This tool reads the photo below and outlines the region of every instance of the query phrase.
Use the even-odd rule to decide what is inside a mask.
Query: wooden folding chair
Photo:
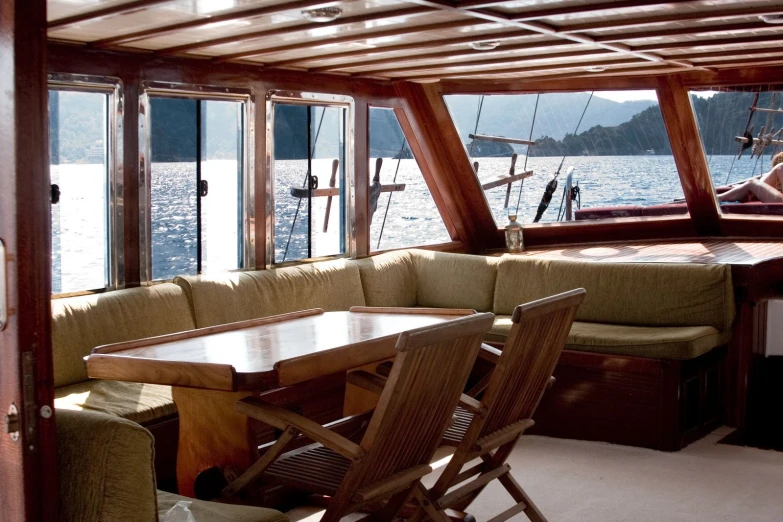
[[[224,495],[233,495],[256,478],[331,497],[321,521],[335,521],[362,508],[384,506],[374,514],[381,521],[391,520],[413,493],[423,505],[432,505],[419,479],[431,472],[430,461],[452,419],[453,413],[478,353],[482,338],[492,325],[494,316],[488,313],[471,315],[432,326],[403,332],[396,343],[397,354],[388,380],[360,444],[355,443],[299,415],[251,397],[236,402],[236,411],[283,430],[283,435],[255,464],[224,490]],[[317,443],[282,455],[284,447],[301,432]],[[431,508],[433,519],[449,520]]]
[[[517,504],[492,518],[493,522],[504,521],[523,511],[531,521],[546,521],[544,516],[512,476],[506,461],[523,432],[534,424],[532,416],[549,382],[564,345],[578,307],[582,302],[586,293],[584,289],[578,289],[518,306],[514,310],[511,330],[502,352],[483,345],[481,356],[494,361],[495,365],[480,401],[461,401],[456,413],[456,420],[444,435],[444,442],[457,446],[455,453],[434,486],[428,492],[439,512],[449,508],[464,510],[492,480],[498,479]],[[463,471],[465,464],[479,457],[483,461]],[[418,520],[429,514],[421,507],[412,520]]]

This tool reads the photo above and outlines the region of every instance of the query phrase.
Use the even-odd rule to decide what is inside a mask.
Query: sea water
[[[51,180],[59,185],[62,193],[60,204],[52,206],[53,250],[53,292],[58,293],[106,287],[109,257],[105,247],[108,228],[106,172],[102,165],[52,165]],[[566,157],[558,177],[559,186],[540,222],[556,222],[567,168],[573,167],[573,181],[580,186],[582,208],[624,205],[649,205],[669,203],[682,198],[683,194],[673,156]],[[153,199],[151,224],[154,277],[163,279],[196,272],[196,246],[195,175],[192,163],[154,163],[152,175]],[[450,239],[429,189],[414,159],[385,159],[381,173],[381,183],[405,183],[405,191],[382,194],[371,223],[371,249],[376,250],[444,242]],[[329,255],[346,251],[349,221],[339,197],[333,198],[327,233],[323,233],[326,198],[314,198],[308,221],[307,202],[290,196],[290,187],[302,187],[306,168],[305,160],[276,161],[275,168],[275,258],[281,261],[287,243],[286,261],[307,256],[308,222],[313,227],[311,255]],[[210,180],[210,194],[202,201],[202,240],[205,256],[203,268],[214,271],[235,268],[241,260],[237,223],[241,223],[238,208],[236,162],[224,160],[202,162],[202,170]],[[546,185],[558,170],[562,157],[530,157],[519,156],[515,171],[533,170],[532,177],[512,185],[508,207],[518,213],[520,223],[531,223]],[[768,156],[758,162],[747,157],[737,160],[732,156],[715,156],[709,159],[715,187],[742,180],[770,169]],[[510,172],[511,158],[478,158],[480,182]],[[501,186],[484,192],[498,226],[506,225],[509,209],[503,209],[507,187]],[[328,187],[330,159],[314,160],[313,173],[319,173],[319,187]],[[258,214],[254,223],[263,226],[264,219]]]

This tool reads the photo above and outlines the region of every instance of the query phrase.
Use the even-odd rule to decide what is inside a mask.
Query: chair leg
[[[400,512],[411,495],[412,489],[408,488],[393,495],[385,505],[374,517],[375,518],[383,522],[389,522],[395,518]]]
[[[267,452],[240,476],[223,489],[222,494],[224,498],[231,497],[235,495],[266,470],[267,467],[272,464],[283,451],[288,443],[298,435],[298,430],[289,426],[283,433],[275,444],[267,450]]]
[[[419,482],[414,489],[414,496],[418,501],[421,508],[414,516],[414,518],[420,514],[422,509],[430,519],[435,522],[451,522],[449,517],[444,513],[436,508],[431,500],[428,492],[424,486]]]
[[[526,506],[523,511],[532,522],[547,522],[547,520],[523,489],[509,473],[507,473],[498,479],[515,501],[519,503],[522,503]]]

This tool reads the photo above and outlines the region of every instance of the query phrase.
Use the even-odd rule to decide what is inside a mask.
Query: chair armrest
[[[459,406],[472,413],[479,416],[484,416],[487,412],[487,408],[481,402],[470,396],[463,393],[459,401]]]
[[[484,360],[493,364],[497,364],[498,361],[502,352],[496,348],[493,347],[485,343],[482,343],[480,349],[478,357],[483,360]]]
[[[371,373],[363,370],[359,370],[348,373],[346,378],[346,382],[362,388],[378,395],[382,393],[387,380],[383,377]]]
[[[364,457],[366,453],[363,448],[351,441],[313,421],[283,408],[267,403],[256,397],[246,397],[235,404],[235,411],[285,431],[290,426],[292,426],[308,437],[351,460],[356,461]]]

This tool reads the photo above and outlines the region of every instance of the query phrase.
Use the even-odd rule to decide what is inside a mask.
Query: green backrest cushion
[[[577,311],[576,320],[631,325],[668,326],[712,326],[721,331],[730,330],[735,312],[730,266],[710,264],[611,263],[566,261],[507,255],[499,260],[493,312],[500,315],[510,315],[516,305],[583,286],[587,291],[585,300]]]
[[[366,306],[389,307],[412,307],[417,305],[418,278],[412,254],[408,251],[395,251],[357,260],[350,262],[359,268]]]
[[[181,288],[170,283],[52,300],[52,343],[55,387],[64,386],[88,380],[83,359],[96,346],[145,338],[193,329],[195,325],[187,298]]]
[[[482,256],[437,252],[421,250],[411,250],[417,273],[418,284],[417,305],[427,307],[458,308],[474,309],[481,312],[492,311],[497,269],[497,258]]]
[[[299,266],[248,272],[235,272],[211,275],[176,277],[174,282],[182,287],[191,301],[198,328],[258,318],[312,308],[322,308],[326,311],[346,310],[353,306],[366,305],[358,268],[344,259]]]

